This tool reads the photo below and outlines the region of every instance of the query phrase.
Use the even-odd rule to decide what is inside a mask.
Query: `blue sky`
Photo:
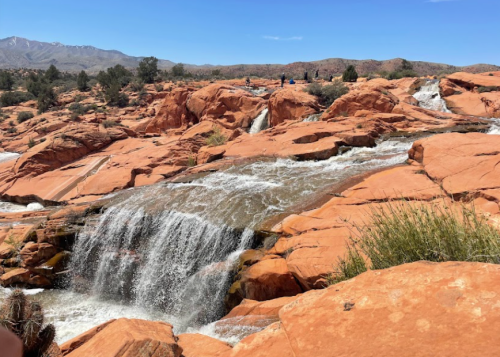
[[[113,1],[99,0],[73,1],[37,0],[24,1],[0,0],[0,38],[16,35],[36,40],[76,45],[91,45],[105,49],[116,49],[130,55],[141,56],[151,55],[176,62],[199,64],[286,63],[339,57],[353,59],[386,59],[401,57],[409,59],[463,65],[479,63],[491,63],[500,65],[500,0],[302,0],[255,0]]]

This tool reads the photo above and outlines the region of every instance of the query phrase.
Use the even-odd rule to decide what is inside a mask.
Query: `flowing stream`
[[[413,95],[419,102],[419,106],[426,109],[438,111],[448,113],[452,113],[447,107],[446,102],[442,98],[440,94],[440,90],[439,85],[440,84],[439,80],[429,80],[426,85],[422,86],[418,92]]]
[[[254,244],[254,231],[270,218],[299,211],[298,205],[311,202],[333,185],[358,174],[404,162],[413,139],[390,139],[373,148],[354,148],[343,154],[324,161],[295,161],[288,159],[259,161],[231,167],[185,183],[162,183],[118,193],[112,199],[112,203],[98,219],[88,221],[76,240],[71,268],[74,274],[72,291],[37,291],[36,297],[41,300],[45,308],[48,322],[54,323],[58,332],[57,342],[63,342],[111,318],[128,317],[166,321],[174,325],[176,333],[195,331],[214,335],[214,331],[205,327],[225,314],[223,300],[232,280],[234,266],[241,252]],[[232,336],[222,336],[228,341]]]
[[[255,134],[267,128],[268,126],[268,108],[265,108],[253,122],[251,127],[249,131],[250,134]]]

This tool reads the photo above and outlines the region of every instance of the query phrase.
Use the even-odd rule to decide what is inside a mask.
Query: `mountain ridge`
[[[90,45],[66,45],[59,42],[43,42],[15,36],[0,39],[0,69],[19,68],[46,69],[52,64],[65,71],[78,71],[83,70],[92,73],[120,64],[128,68],[135,68],[144,57],[129,56],[118,50],[108,50],[100,49]],[[380,71],[391,72],[397,70],[401,65],[402,58],[383,60],[356,60],[340,58],[329,58],[321,60],[307,62],[303,61],[286,64],[269,64],[199,65],[185,64],[186,68],[195,73],[208,73],[215,69],[219,69],[222,75],[237,77],[251,75],[266,77],[276,76],[276,73],[284,71],[291,75],[300,75],[305,71],[313,72],[318,69],[321,76],[342,73],[348,65],[355,65],[361,75]],[[500,71],[500,66],[489,64],[476,64],[468,66],[455,66],[447,64],[418,61],[410,61],[419,75],[434,75],[445,72],[454,72],[461,71],[475,73],[493,71]],[[158,67],[162,69],[169,69],[177,63],[167,60],[159,59]]]

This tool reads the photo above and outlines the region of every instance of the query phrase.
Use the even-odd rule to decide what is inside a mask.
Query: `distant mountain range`
[[[91,46],[77,46],[65,45],[58,42],[51,43],[34,41],[19,37],[10,37],[0,40],[0,69],[16,68],[47,69],[52,63],[61,70],[68,71],[77,71],[84,70],[92,74],[115,65],[120,64],[128,68],[135,68],[144,57],[129,56],[119,51],[113,50],[104,50]],[[272,64],[256,65],[248,64],[225,66],[201,65],[184,65],[191,71],[197,73],[207,73],[218,68],[222,74],[229,75],[233,77],[251,75],[266,77],[276,76],[279,72],[285,72],[290,75],[301,75],[306,69],[312,75],[314,70],[319,69],[321,76],[342,73],[348,65],[355,65],[359,74],[384,71],[390,72],[398,69],[401,65],[401,59],[394,59],[382,61],[370,60],[351,60],[335,58],[311,62],[296,62],[285,65],[279,64]],[[444,72],[462,71],[476,73],[491,71],[500,71],[500,66],[485,64],[479,64],[462,67],[436,63],[416,61],[411,61],[416,72],[420,75],[434,75]],[[159,60],[159,67],[163,69],[171,68],[175,63],[168,60]]]

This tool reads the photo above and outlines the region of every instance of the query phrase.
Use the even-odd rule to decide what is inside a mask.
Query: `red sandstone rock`
[[[231,346],[219,340],[210,337],[205,335],[197,334],[182,334],[178,336],[178,344],[182,349],[182,357],[220,357],[225,354],[231,351]]]
[[[28,270],[20,268],[16,269],[14,269],[0,276],[0,283],[4,286],[10,286],[18,284],[24,284],[28,282],[31,274]]]
[[[280,310],[280,322],[272,325],[263,331],[245,338],[225,357],[294,356],[332,356],[332,352],[339,356],[424,356],[447,355],[470,357],[487,355],[494,356],[500,353],[500,346],[497,342],[497,331],[500,327],[500,310],[493,307],[500,304],[500,287],[496,283],[500,278],[500,265],[450,262],[442,264],[419,262],[378,271],[370,271],[348,281],[340,283],[323,290],[306,293]],[[456,331],[468,331],[465,335]]]
[[[252,122],[265,107],[265,102],[262,98],[256,97],[246,91],[222,84],[214,83],[193,93],[187,103],[188,110],[194,114],[199,121],[211,120],[215,120],[225,127],[230,129],[243,128],[249,128]]]
[[[269,111],[269,126],[275,126],[288,120],[299,120],[307,118],[311,115],[319,112],[320,108],[317,98],[305,92],[299,88],[289,88],[285,89],[277,90],[270,96],[268,105]]]
[[[70,348],[63,344],[62,349],[70,352],[64,355],[71,357],[86,357],[91,356],[108,357],[134,357],[143,354],[153,357],[180,357],[182,353],[182,348],[177,345],[176,339],[172,332],[172,326],[163,322],[156,322],[132,319],[118,319],[102,327],[97,331],[92,331],[90,339],[88,332],[72,340]],[[81,344],[78,340],[81,339]]]

